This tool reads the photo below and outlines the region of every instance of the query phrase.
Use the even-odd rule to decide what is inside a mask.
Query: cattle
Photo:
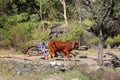
[[[56,52],[63,52],[64,54],[64,59],[65,61],[67,57],[67,60],[70,56],[72,50],[74,49],[74,50],[79,48],[79,43],[77,42],[75,42],[68,40],[64,42],[59,40],[54,40],[50,41],[48,45],[50,53],[49,51],[49,55],[50,54],[52,59],[54,60],[54,56]]]

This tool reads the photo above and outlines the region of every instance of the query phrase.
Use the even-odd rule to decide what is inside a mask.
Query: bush
[[[120,44],[120,35],[116,35],[118,36],[112,37],[114,38],[108,37],[105,43],[105,45],[111,45],[112,47],[117,46],[119,46]]]
[[[115,41],[110,37],[109,36],[105,42],[105,45],[110,45]]]
[[[30,21],[38,21],[39,19],[39,15],[37,14],[32,14],[30,17]]]
[[[6,30],[4,31],[6,31],[4,35],[4,39],[3,42],[4,40],[3,44],[4,43],[7,45],[11,46],[15,48],[19,48],[18,49],[24,44],[26,44],[26,42],[28,42],[33,39],[32,34],[35,26],[33,24],[35,23],[30,22],[27,22],[23,23],[18,23],[15,25],[11,25],[10,28],[9,28]]]
[[[84,19],[83,22],[84,25],[87,26],[92,26],[96,23],[93,21],[88,19]]]
[[[65,40],[79,40],[85,36],[87,35],[87,33],[83,27],[79,26],[79,24],[74,24],[69,26],[71,26],[71,31],[67,33],[63,36],[58,39]]]
[[[116,43],[120,44],[120,34],[118,35],[113,38],[114,42],[115,43]]]
[[[29,13],[25,12],[21,14],[21,15],[23,19],[23,21],[28,21],[30,16]]]
[[[99,41],[99,38],[97,37],[92,38],[88,39],[87,44],[88,45],[92,45],[97,46]]]

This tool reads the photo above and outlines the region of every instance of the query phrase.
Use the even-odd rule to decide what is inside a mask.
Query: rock
[[[77,78],[73,78],[70,80],[80,80]]]
[[[50,65],[53,67],[57,64],[55,60],[54,62],[50,62]]]
[[[111,46],[109,45],[107,45],[107,49],[111,49]]]
[[[26,72],[30,72],[31,71],[30,68],[26,67],[26,68],[21,69]]]
[[[81,56],[78,58],[89,58],[86,56]]]
[[[57,61],[56,65],[61,66],[62,66],[62,63],[58,62]]]
[[[62,67],[59,69],[63,72],[64,72],[68,69],[66,67]]]

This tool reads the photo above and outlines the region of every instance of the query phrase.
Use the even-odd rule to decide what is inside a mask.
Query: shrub
[[[87,44],[88,45],[93,45],[97,46],[99,41],[98,37],[96,37],[88,39]]]
[[[115,41],[110,37],[109,36],[105,42],[105,45],[110,45]]]
[[[30,17],[30,21],[38,21],[39,19],[39,15],[37,14],[32,14]]]
[[[25,12],[21,14],[21,15],[23,19],[23,21],[28,21],[29,19],[29,15],[30,17],[29,13]]]
[[[118,35],[113,38],[114,42],[115,43],[119,43],[120,45],[120,34]]]
[[[105,45],[111,45],[112,47],[117,46],[119,46],[120,42],[120,35],[116,35],[118,36],[112,37],[114,38],[108,37],[105,43]]]
[[[91,20],[87,19],[84,19],[83,22],[83,24],[87,26],[91,26],[95,24],[95,22]]]
[[[65,34],[65,35],[59,38],[62,40],[79,40],[85,36],[87,35],[87,33],[83,27],[79,26],[79,24],[74,24],[69,26],[71,26],[71,31]]]

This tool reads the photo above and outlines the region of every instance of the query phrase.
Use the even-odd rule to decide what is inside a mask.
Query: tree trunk
[[[64,4],[64,14],[65,24],[67,25],[68,24],[67,17],[66,6],[66,4]]]
[[[42,14],[42,0],[40,0],[40,17],[41,21],[39,22],[42,24],[40,24],[42,27],[42,32],[44,32],[44,26]]]
[[[65,24],[68,25],[67,16],[66,5],[65,0],[60,0],[61,4],[62,3],[64,11],[64,14]]]
[[[103,36],[102,29],[100,29],[99,39],[98,52],[98,65],[102,66],[103,62],[103,50],[104,40]]]
[[[80,0],[76,0],[76,7],[78,12],[78,16],[80,21],[80,26],[82,26],[82,8],[81,1]]]

